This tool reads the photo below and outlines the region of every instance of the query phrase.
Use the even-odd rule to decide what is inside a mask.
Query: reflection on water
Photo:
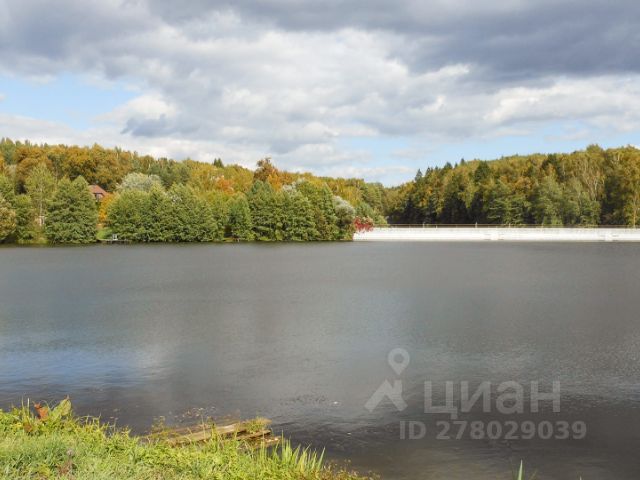
[[[0,248],[0,406],[19,403],[24,395],[38,399],[58,399],[69,394],[81,413],[99,414],[144,431],[158,415],[179,422],[183,413],[195,407],[210,416],[269,416],[289,437],[327,449],[330,458],[350,458],[354,467],[380,472],[384,478],[509,478],[510,465],[523,461],[537,469],[539,479],[598,478],[637,479],[640,475],[636,453],[640,448],[640,323],[638,319],[640,259],[635,245],[575,244],[322,244],[288,245],[101,246],[82,248]],[[548,388],[554,380],[561,381],[562,412],[525,413],[516,420],[585,420],[589,433],[585,440],[436,440],[438,416],[424,415],[424,381],[433,381],[436,400],[443,401],[445,381],[498,384],[509,379],[523,384],[536,380]],[[400,413],[387,401],[370,413],[363,405],[384,380],[401,379],[407,408]],[[422,421],[428,426],[424,439],[400,441],[399,426],[402,421]],[[410,353],[410,365],[398,376],[387,364],[387,353],[398,346]],[[495,411],[461,415],[461,420],[509,420]]]

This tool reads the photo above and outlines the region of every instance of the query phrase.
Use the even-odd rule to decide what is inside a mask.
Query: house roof
[[[98,194],[103,196],[107,195],[107,192],[99,186],[97,185],[90,185],[89,188],[92,194],[97,195],[99,195]]]

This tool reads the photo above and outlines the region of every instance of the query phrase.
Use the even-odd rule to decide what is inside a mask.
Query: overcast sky
[[[116,145],[142,153],[210,161],[215,158],[252,167],[258,159],[270,155],[278,167],[330,175],[358,176],[392,185],[412,177],[417,169],[466,158],[492,158],[515,153],[570,151],[594,143],[609,146],[640,143],[640,3],[636,0],[473,0],[236,0],[232,1],[0,0],[0,135],[40,142]]]

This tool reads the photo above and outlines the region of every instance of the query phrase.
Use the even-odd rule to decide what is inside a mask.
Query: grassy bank
[[[125,431],[101,424],[96,418],[79,418],[72,415],[70,403],[66,400],[47,412],[41,420],[28,405],[8,411],[0,411],[0,478],[10,479],[27,478],[46,479],[50,478],[87,479],[167,479],[256,479],[355,480],[362,477],[343,471],[338,471],[325,465],[321,455],[311,451],[292,447],[287,441],[272,449],[247,449],[241,441],[230,439],[217,439],[199,444],[172,446],[161,438],[147,444]]]

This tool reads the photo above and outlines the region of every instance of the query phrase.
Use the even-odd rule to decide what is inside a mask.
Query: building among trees
[[[100,185],[89,185],[89,189],[96,201],[101,201],[106,197],[107,193],[104,189],[99,186]]]

